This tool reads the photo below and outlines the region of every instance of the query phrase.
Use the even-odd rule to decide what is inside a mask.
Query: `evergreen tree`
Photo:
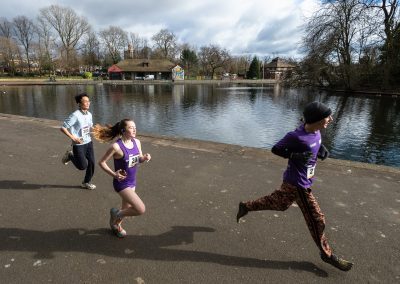
[[[191,73],[191,72],[198,62],[198,59],[195,51],[188,48],[186,48],[182,50],[182,52],[180,58],[183,65],[183,68],[186,69],[186,75],[189,79],[192,74]]]
[[[254,79],[252,78],[259,79],[260,77],[260,63],[257,57],[255,56],[254,56],[252,61],[249,67],[249,69],[247,73],[247,78],[250,79]]]

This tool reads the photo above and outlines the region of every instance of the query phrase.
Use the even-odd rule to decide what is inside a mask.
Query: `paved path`
[[[275,283],[394,283],[400,281],[400,169],[329,159],[318,164],[314,191],[327,218],[327,236],[336,253],[356,262],[351,272],[342,272],[321,261],[317,249],[308,232],[299,208],[294,206],[284,212],[263,211],[249,214],[240,224],[236,224],[235,216],[238,202],[263,196],[279,186],[286,161],[272,155],[267,151],[191,140],[145,136],[141,137],[144,151],[151,153],[153,158],[150,163],[142,165],[139,171],[137,191],[147,206],[145,215],[124,222],[129,235],[124,239],[116,239],[108,229],[109,208],[119,204],[119,197],[112,190],[111,179],[97,167],[94,180],[98,187],[94,192],[78,188],[84,174],[74,169],[72,165],[63,166],[59,161],[69,142],[58,129],[61,122],[0,114],[0,283]],[[105,151],[107,144],[94,143],[97,159]]]

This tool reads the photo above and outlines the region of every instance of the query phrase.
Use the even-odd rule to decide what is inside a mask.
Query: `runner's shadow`
[[[214,263],[226,266],[259,268],[263,269],[296,270],[312,273],[319,277],[327,277],[328,273],[310,262],[267,260],[263,260],[255,258],[229,255],[212,252],[194,250],[190,247],[184,248],[194,242],[194,233],[204,232],[208,233],[215,232],[214,228],[190,226],[174,226],[170,231],[157,235],[129,235],[122,240],[117,238],[107,229],[86,230],[78,228],[74,229],[51,231],[47,232],[14,228],[0,228],[0,251],[21,251],[34,252],[37,259],[52,258],[56,252],[81,252],[93,254],[101,254],[113,257],[163,261],[184,261]],[[179,246],[179,248],[171,248],[171,246]]]
[[[75,188],[79,188],[79,186],[67,185],[61,185],[31,184],[21,180],[2,180],[4,181],[0,181],[0,189],[17,190],[32,190],[50,188],[58,188],[62,189]]]

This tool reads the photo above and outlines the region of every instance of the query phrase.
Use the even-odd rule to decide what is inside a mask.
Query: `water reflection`
[[[140,131],[164,135],[171,135],[268,149],[287,132],[298,126],[302,110],[309,101],[318,100],[330,106],[334,111],[334,121],[323,134],[324,142],[331,151],[332,157],[400,167],[400,107],[399,98],[383,97],[356,97],[328,95],[327,93],[283,88],[279,85],[158,85],[98,85],[0,86],[0,112],[29,116],[61,120],[76,108],[73,96],[80,92],[87,92],[91,97],[91,109],[96,123],[112,123],[127,116],[134,119]]]

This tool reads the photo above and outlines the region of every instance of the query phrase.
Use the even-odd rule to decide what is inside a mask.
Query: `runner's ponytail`
[[[93,127],[92,132],[94,138],[100,142],[108,142],[112,140],[116,137],[122,135],[125,130],[126,124],[127,121],[131,121],[131,119],[124,119],[112,126],[108,124],[104,126],[97,124]]]

